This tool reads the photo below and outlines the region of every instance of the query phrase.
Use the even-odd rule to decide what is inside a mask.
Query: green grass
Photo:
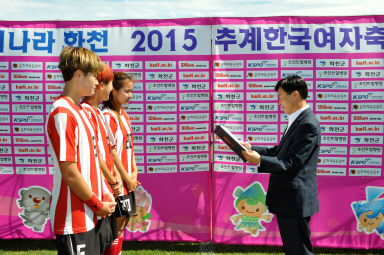
[[[123,254],[136,255],[195,255],[199,254],[206,255],[216,254],[225,255],[263,255],[285,255],[281,247],[242,245],[229,245],[205,243],[177,242],[133,242],[125,241],[123,248]],[[16,240],[0,240],[0,255],[52,255],[57,254],[53,240],[24,240],[18,239]],[[364,250],[342,249],[315,248],[315,254],[320,255],[374,255],[383,254],[384,250]]]

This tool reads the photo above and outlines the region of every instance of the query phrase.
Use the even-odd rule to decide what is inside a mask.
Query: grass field
[[[199,254],[206,255],[216,254],[227,255],[235,255],[239,254],[246,255],[285,255],[281,247],[256,246],[242,245],[229,245],[205,243],[177,242],[131,242],[125,241],[123,248],[123,254],[130,255],[174,255],[178,254],[183,255],[195,255]],[[50,255],[57,254],[53,240],[19,240],[0,240],[0,255]],[[320,255],[364,255],[373,255],[384,254],[384,250],[363,250],[341,249],[317,248],[315,250],[315,254]]]

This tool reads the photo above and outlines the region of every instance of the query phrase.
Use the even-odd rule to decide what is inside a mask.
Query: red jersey
[[[115,176],[114,165],[112,153],[111,148],[112,150],[112,145],[108,134],[108,130],[105,123],[102,112],[99,108],[94,108],[85,101],[83,101],[81,105],[88,113],[90,118],[93,123],[95,132],[97,135],[97,143],[100,156],[105,162],[112,175]]]
[[[129,120],[126,115],[121,110],[119,115],[120,121],[116,116],[115,112],[108,108],[104,108],[102,112],[103,112],[104,117],[112,144],[115,146],[117,153],[121,160],[124,167],[127,171],[129,176],[131,176],[133,167],[133,156],[134,158],[133,149],[133,136],[132,131]],[[128,194],[127,187],[126,183],[124,183],[124,194]]]
[[[103,185],[96,146],[96,139],[93,127],[88,118],[87,114],[82,107],[77,106],[66,97],[61,96],[53,103],[51,111],[47,119],[46,128],[50,151],[55,167],[50,210],[50,218],[54,234],[62,235],[73,234],[86,232],[93,229],[97,222],[97,217],[93,212],[80,198],[75,195],[62,178],[62,174],[59,166],[59,162],[75,162],[80,173],[89,187],[98,198],[102,201]]]

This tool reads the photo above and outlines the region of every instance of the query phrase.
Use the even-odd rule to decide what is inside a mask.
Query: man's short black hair
[[[307,85],[305,81],[302,77],[298,76],[294,75],[296,76],[290,76],[285,78],[278,81],[275,87],[275,92],[276,90],[277,92],[280,87],[288,94],[290,94],[296,90],[298,91],[302,99],[306,99],[308,95],[308,90]]]

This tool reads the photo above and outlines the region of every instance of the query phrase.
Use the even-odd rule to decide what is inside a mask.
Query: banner
[[[0,238],[53,238],[47,214],[54,170],[48,149],[45,131],[46,117],[52,103],[62,92],[64,84],[58,65],[58,56],[64,46],[82,46],[93,50],[115,71],[128,72],[136,78],[132,101],[124,107],[131,118],[134,135],[134,147],[141,185],[136,196],[140,214],[131,220],[125,236],[129,240],[195,241],[240,244],[282,245],[275,217],[265,207],[260,212],[257,229],[244,228],[245,213],[240,205],[247,207],[246,198],[238,195],[245,192],[256,197],[264,196],[268,188],[268,174],[256,174],[255,166],[246,164],[212,133],[215,124],[223,124],[242,140],[266,146],[278,144],[287,124],[287,116],[280,108],[274,86],[279,79],[292,75],[299,75],[305,79],[309,87],[309,104],[321,124],[322,140],[318,164],[318,176],[320,212],[311,219],[312,240],[315,247],[384,248],[384,184],[382,180],[384,123],[384,16],[363,16],[359,17],[281,17],[259,18],[209,18],[158,20],[16,22],[0,21],[0,202],[3,206],[0,210]]]
[[[309,87],[309,96],[307,101],[320,122],[322,137],[317,173],[319,190],[320,210],[311,220],[311,237],[314,246],[365,248],[384,248],[384,206],[380,203],[384,202],[383,166],[384,82],[384,18],[374,17],[311,18],[307,17],[255,18],[214,18],[212,31],[213,51],[213,124],[223,124],[242,140],[255,145],[272,146],[278,144],[288,123],[287,116],[278,105],[278,98],[274,88],[278,80],[291,75],[299,75],[305,79]],[[269,174],[258,174],[254,165],[246,164],[215,136],[213,154],[213,242],[232,243],[282,245],[275,217],[269,213],[267,208],[261,208],[257,217],[251,217],[247,210],[247,199],[265,195],[268,187]],[[251,220],[260,222],[251,228],[244,223]],[[239,193],[247,193],[250,197],[239,197]]]
[[[135,194],[139,214],[131,219],[125,237],[132,240],[210,241],[210,204],[210,142],[211,126],[210,113],[211,109],[210,86],[210,32],[209,19],[181,19],[183,20],[98,22],[60,22],[31,24],[27,23],[7,25],[3,23],[0,29],[0,63],[1,113],[0,118],[1,140],[0,201],[7,205],[0,215],[1,228],[4,232],[0,238],[52,238],[51,227],[46,215],[47,209],[31,208],[29,204],[36,205],[33,200],[44,190],[51,191],[53,167],[44,130],[47,115],[53,102],[62,92],[64,84],[58,65],[58,56],[64,46],[84,46],[94,51],[115,71],[128,72],[138,81],[134,83],[133,98],[128,105],[123,106],[131,118],[134,137],[134,149],[141,185]],[[24,190],[30,190],[33,186],[35,190],[31,197],[20,194]],[[49,203],[49,198],[38,204]]]

